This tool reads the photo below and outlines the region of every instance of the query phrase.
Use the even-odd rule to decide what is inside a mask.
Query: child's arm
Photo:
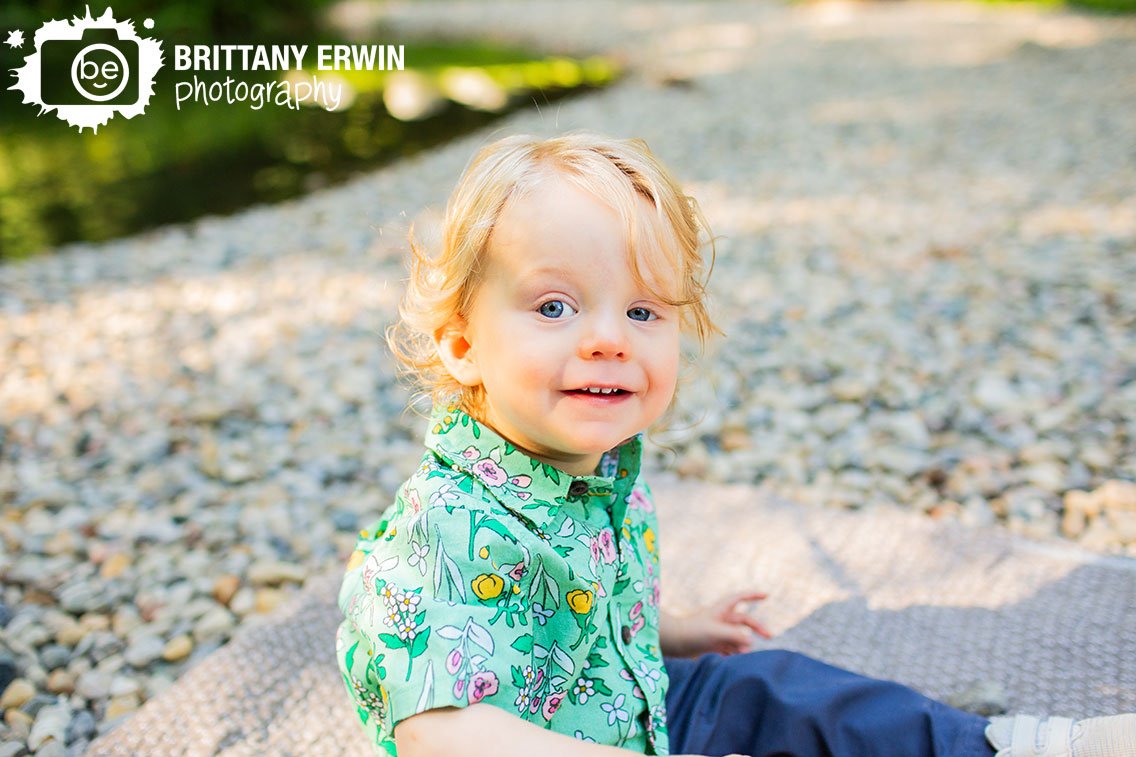
[[[427,710],[399,722],[394,729],[395,740],[400,757],[456,757],[492,754],[496,757],[530,757],[538,754],[544,757],[625,757],[638,752],[584,741],[540,727],[513,715],[498,707],[484,703],[478,703],[461,708],[447,707]],[[676,755],[673,757],[697,757],[693,755]]]

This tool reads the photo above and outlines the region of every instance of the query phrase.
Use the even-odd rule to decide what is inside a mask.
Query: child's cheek
[[[511,359],[513,363],[512,368],[525,387],[534,388],[555,384],[557,367],[539,344],[530,343],[513,355]]]

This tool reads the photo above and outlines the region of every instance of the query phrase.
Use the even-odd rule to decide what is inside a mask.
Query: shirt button
[[[582,496],[588,492],[588,485],[585,481],[578,480],[573,480],[568,489],[569,495],[577,497]]]
[[[631,629],[628,625],[623,625],[621,632],[621,636],[624,644],[630,644],[632,637]]]

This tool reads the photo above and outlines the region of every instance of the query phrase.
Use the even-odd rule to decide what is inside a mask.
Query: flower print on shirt
[[[641,434],[604,454],[595,476],[573,476],[526,456],[492,430],[451,406],[437,406],[420,466],[396,493],[396,500],[361,536],[349,561],[339,599],[344,618],[337,633],[337,658],[347,691],[380,754],[398,755],[392,732],[399,721],[426,709],[486,702],[543,727],[583,739],[649,754],[668,754],[666,720],[654,716],[664,706],[667,680],[658,646],[656,520],[649,490],[640,476]],[[584,496],[569,496],[569,485],[580,479],[590,486]],[[624,626],[633,632],[634,644],[624,644],[619,637]]]
[[[525,490],[531,485],[532,479],[530,475],[516,475],[511,477],[500,465],[500,448],[495,448],[486,456],[482,457],[480,451],[474,446],[470,446],[461,454],[464,459],[471,462],[470,471],[488,487],[495,488],[505,487],[515,496],[525,501],[531,497],[531,493]]]
[[[630,718],[626,710],[622,709],[626,697],[622,693],[617,696],[613,702],[605,702],[601,704],[601,709],[608,714],[608,725],[615,725],[617,721],[628,722]]]
[[[601,554],[605,564],[611,564],[617,559],[616,549],[614,541],[614,533],[612,529],[605,527],[599,533],[597,537]]]
[[[638,509],[647,512],[654,512],[654,506],[650,498],[646,496],[644,492],[639,489],[634,489],[629,496],[628,510]]]

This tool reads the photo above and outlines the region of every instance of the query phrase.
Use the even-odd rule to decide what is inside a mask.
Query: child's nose
[[[579,346],[582,357],[589,359],[600,357],[616,357],[624,359],[629,355],[629,340],[627,318],[607,313],[596,313],[589,321]]]

